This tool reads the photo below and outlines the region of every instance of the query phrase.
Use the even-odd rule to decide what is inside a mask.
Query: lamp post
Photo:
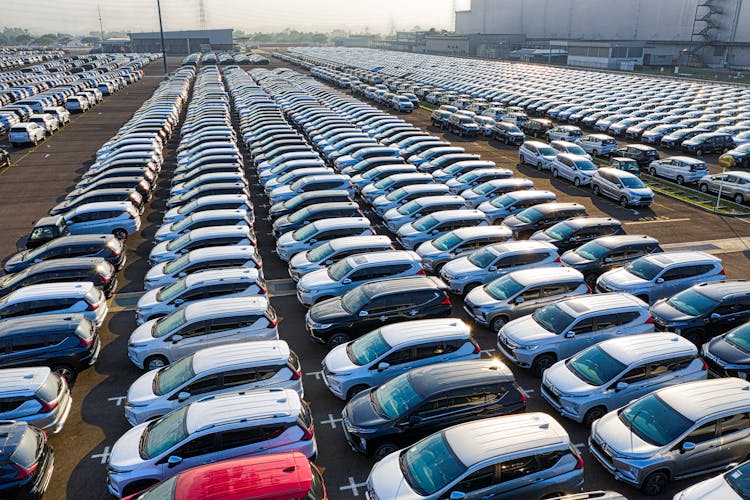
[[[164,71],[164,75],[165,79],[169,79],[169,74],[167,62],[166,57],[165,45],[163,28],[161,11],[160,4],[160,0],[157,0],[157,5],[159,24],[160,30],[161,50],[162,54]]]
[[[719,186],[715,208],[715,211],[718,212],[721,198],[723,185],[724,183],[724,179],[725,179],[723,175],[725,173],[726,169],[727,168],[722,168],[722,176],[719,181]]]

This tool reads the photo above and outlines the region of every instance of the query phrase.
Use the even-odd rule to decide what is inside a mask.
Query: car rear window
[[[10,458],[16,464],[26,469],[30,469],[37,461],[38,453],[40,449],[40,443],[41,435],[40,433],[29,428],[25,432],[21,438],[17,447]]]
[[[102,293],[97,287],[93,287],[85,294],[84,299],[90,304],[95,304],[99,302],[102,298]]]
[[[57,397],[61,389],[62,379],[54,374],[50,373],[35,394],[40,399],[48,403],[54,401]]]

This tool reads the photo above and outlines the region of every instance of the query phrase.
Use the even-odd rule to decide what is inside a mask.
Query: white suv
[[[98,327],[102,325],[107,314],[108,308],[104,293],[91,282],[60,282],[29,285],[18,289],[0,300],[0,320],[24,316],[39,315],[81,313],[88,319],[95,323]]]
[[[559,177],[571,181],[576,186],[582,186],[591,184],[592,175],[597,171],[596,165],[590,160],[585,157],[566,153],[561,153],[555,158],[550,167],[553,177]]]
[[[519,160],[521,164],[526,164],[534,166],[539,170],[549,170],[550,166],[557,155],[557,151],[547,144],[539,141],[527,141],[523,143],[519,149]]]

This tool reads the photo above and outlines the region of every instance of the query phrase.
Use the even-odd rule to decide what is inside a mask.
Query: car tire
[[[703,154],[703,150],[700,148],[696,150],[696,156],[702,156]]]
[[[676,181],[677,184],[680,185],[684,185],[684,178],[681,176],[677,176]]]
[[[649,173],[650,175],[655,177],[657,175],[656,173],[656,169],[652,167],[650,168],[649,169]]]
[[[327,343],[328,347],[332,349],[337,346],[347,342],[351,340],[351,338],[348,334],[341,332],[336,332],[330,337]]]
[[[123,241],[127,240],[128,236],[128,235],[127,231],[121,228],[119,228],[114,230],[112,234],[118,239],[122,241]]]
[[[144,362],[144,366],[146,370],[152,370],[166,366],[169,362],[164,356],[160,355],[155,355],[147,358]]]
[[[667,472],[663,470],[658,470],[648,475],[641,485],[641,491],[648,496],[658,496],[664,491],[669,481],[669,476]]]
[[[373,452],[373,458],[376,462],[381,460],[390,454],[398,450],[400,448],[396,444],[388,442],[378,445]]]
[[[737,204],[743,204],[744,202],[744,197],[742,194],[738,193],[733,197],[733,201]]]
[[[71,387],[75,381],[77,374],[76,370],[72,366],[68,365],[56,365],[52,367],[52,371],[63,378],[64,378],[69,387]]]
[[[574,177],[574,181],[573,183],[576,187],[580,187],[581,183],[581,182],[580,178],[576,177],[575,179]]]
[[[355,395],[369,388],[367,385],[363,384],[359,384],[354,386],[347,391],[346,397],[347,401],[351,400]]]
[[[543,166],[542,162],[538,162],[536,166],[538,171],[542,172],[541,171],[543,170]]]
[[[604,416],[608,412],[604,406],[597,406],[587,411],[582,421],[583,424],[588,428],[590,428],[594,421]]]
[[[555,355],[550,354],[543,354],[534,359],[532,363],[531,368],[532,375],[540,379],[545,370],[553,365],[556,361]]]
[[[557,169],[553,169],[552,174],[554,178],[558,178],[559,176],[558,170]]]
[[[593,156],[599,156],[599,151],[596,149],[595,148],[592,152]]]
[[[619,202],[620,204],[623,208],[627,208],[629,204],[627,197],[623,196],[619,198]]]
[[[477,287],[481,285],[481,283],[477,282],[471,282],[464,287],[463,292],[464,295],[468,294],[470,291]]]
[[[594,196],[599,196],[600,194],[600,189],[598,185],[594,184],[592,187],[592,191]]]
[[[490,327],[493,332],[497,332],[508,322],[508,318],[504,316],[499,316],[497,317],[492,319],[490,323]]]
[[[703,183],[699,185],[699,191],[703,193],[708,193],[708,185],[704,183]]]

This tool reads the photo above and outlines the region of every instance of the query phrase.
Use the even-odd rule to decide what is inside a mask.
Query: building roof
[[[208,38],[210,43],[223,44],[232,44],[232,35],[233,29],[214,29],[210,30],[197,30],[175,31],[164,31],[163,33],[165,40],[172,39],[205,38]],[[156,31],[154,32],[134,32],[128,34],[131,41],[142,39],[160,39],[160,33]]]

